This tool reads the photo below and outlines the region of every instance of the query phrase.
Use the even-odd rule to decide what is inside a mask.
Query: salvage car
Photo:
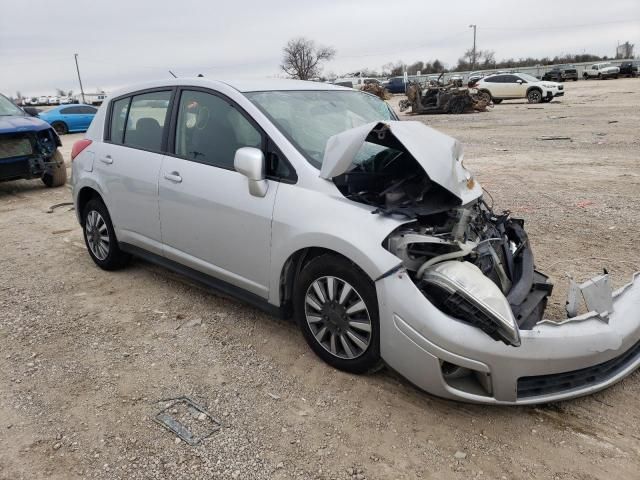
[[[583,73],[583,77],[585,80],[592,79],[597,79],[618,78],[620,72],[620,68],[609,63],[597,63],[586,69]]]
[[[534,255],[523,220],[495,210],[484,199],[482,186],[464,164],[461,143],[416,121],[400,121],[385,102],[365,92],[319,83],[277,79],[226,83],[204,79],[181,78],[129,87],[114,93],[100,109],[86,136],[72,147],[73,199],[90,258],[103,270],[124,268],[132,255],[145,258],[278,315],[295,318],[310,348],[331,366],[353,373],[370,372],[385,363],[422,389],[442,397],[489,404],[525,404],[554,401],[592,393],[613,384],[635,370],[640,363],[640,280],[612,293],[607,274],[573,286],[567,318],[551,322],[543,313],[553,286],[547,276],[535,269]],[[150,102],[166,105],[162,108],[147,108]]]
[[[475,85],[480,94],[484,94],[487,100],[492,100],[494,104],[499,104],[504,100],[526,98],[529,103],[551,102],[554,98],[559,97],[564,95],[564,86],[556,82],[542,81],[526,73],[505,73],[486,76],[479,80]]]
[[[0,181],[40,178],[47,187],[57,187],[65,184],[67,176],[66,168],[62,154],[58,148],[61,144],[59,137],[50,125],[43,121],[30,115],[15,105],[7,98],[0,94]]]

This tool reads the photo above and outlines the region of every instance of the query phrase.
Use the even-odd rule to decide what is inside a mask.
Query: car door
[[[163,89],[143,92],[112,100],[109,105],[106,124],[105,141],[96,145],[96,159],[94,166],[105,190],[105,198],[119,241],[143,248],[159,255],[162,255],[158,197],[158,178],[166,142],[166,127],[168,127],[169,105],[174,90]]]
[[[522,98],[526,97],[528,85],[527,81],[520,77],[516,75],[506,75],[505,84],[508,85],[509,91],[510,96],[514,98]]]
[[[264,149],[265,136],[255,122],[229,99],[214,91],[193,88],[182,90],[177,98],[172,121],[173,125],[168,155],[163,160],[159,184],[160,216],[164,254],[167,258],[212,276],[264,298],[268,298],[268,288],[272,214],[278,183],[270,179],[266,195],[261,198],[250,194],[246,178],[234,170],[234,154],[239,147],[249,146]]]

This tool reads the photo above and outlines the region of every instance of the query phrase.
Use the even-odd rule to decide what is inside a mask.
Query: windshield
[[[517,75],[524,80],[529,83],[533,82],[537,82],[540,81],[540,80],[533,76],[525,73],[521,73]]]
[[[5,97],[0,94],[0,116],[23,116],[25,115],[23,111],[12,103],[12,102]]]
[[[379,121],[396,120],[386,102],[371,95],[355,91],[269,91],[265,92],[251,92],[245,94],[294,144],[317,169],[321,166],[327,141],[331,136],[370,122]]]

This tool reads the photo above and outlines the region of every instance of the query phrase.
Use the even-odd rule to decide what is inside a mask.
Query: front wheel
[[[325,254],[312,259],[302,270],[296,282],[293,295],[294,311],[298,324],[308,344],[315,353],[328,364],[340,370],[359,374],[374,370],[381,365],[379,341],[379,321],[376,291],[373,282],[356,265],[341,257],[331,254]]]
[[[82,220],[83,232],[86,246],[93,261],[101,268],[105,270],[116,270],[122,268],[128,263],[130,256],[120,250],[115,233],[107,208],[100,198],[93,198],[87,204],[84,209],[82,216]]]
[[[540,103],[542,100],[542,93],[540,90],[534,89],[532,90],[531,90],[527,93],[527,97],[528,103],[535,104]]]
[[[57,149],[51,159],[53,165],[48,167],[48,168],[42,176],[41,179],[45,186],[50,188],[62,186],[66,183],[67,177],[67,172],[62,153]]]

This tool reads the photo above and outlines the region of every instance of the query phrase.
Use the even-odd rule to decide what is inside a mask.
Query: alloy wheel
[[[88,214],[85,223],[85,233],[89,247],[94,256],[103,262],[109,254],[110,246],[110,241],[107,226],[105,221],[101,214],[95,210],[91,210]]]
[[[338,277],[325,276],[316,279],[310,285],[305,295],[305,314],[308,325],[316,341],[328,352],[338,358],[351,360],[359,357],[367,351],[372,339],[372,324],[369,312],[363,299],[353,286]]]

